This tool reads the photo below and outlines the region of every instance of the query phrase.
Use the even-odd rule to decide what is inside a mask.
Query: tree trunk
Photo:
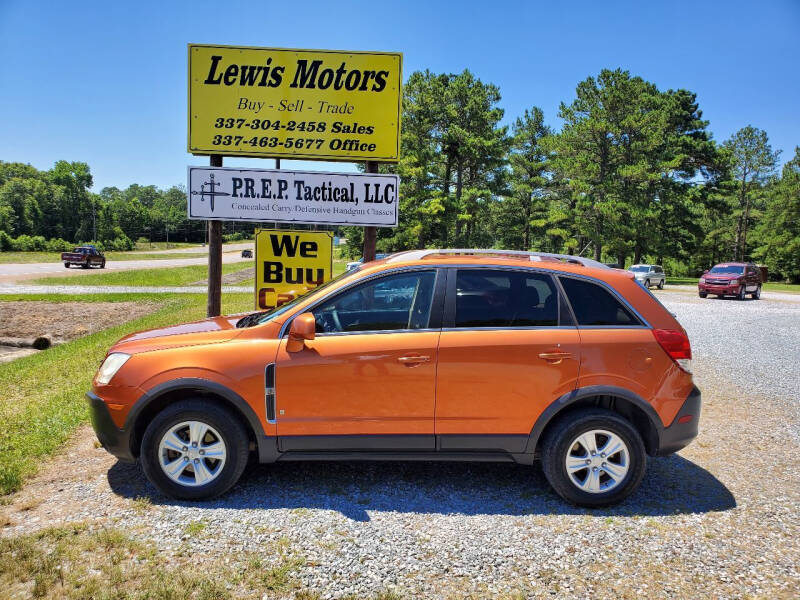
[[[463,182],[463,167],[460,160],[457,166],[456,199],[456,244],[460,243],[461,231],[462,227],[461,222],[458,216],[461,208],[461,198]]]
[[[601,246],[599,242],[595,241],[594,244],[594,260],[595,260],[599,262],[601,259],[601,250],[602,250]]]
[[[642,255],[642,251],[641,247],[637,244],[635,248],[634,259],[634,264],[639,264],[641,261]]]
[[[627,256],[625,253],[619,253],[617,256],[617,264],[620,269],[624,269]]]

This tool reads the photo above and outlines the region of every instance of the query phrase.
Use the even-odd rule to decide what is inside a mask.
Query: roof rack
[[[531,261],[555,261],[580,265],[588,267],[608,269],[608,266],[595,260],[571,255],[553,253],[490,249],[426,249],[424,250],[413,250],[396,253],[387,258],[388,263],[412,260],[420,260],[445,255],[477,255],[511,257],[526,258]]]

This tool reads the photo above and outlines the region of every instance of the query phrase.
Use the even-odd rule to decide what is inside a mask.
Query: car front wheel
[[[740,288],[738,293],[736,297],[738,301],[744,301],[746,298],[746,292],[745,287],[743,284]]]
[[[663,290],[664,289],[665,281],[666,280],[662,279],[657,286],[659,290]]]
[[[705,298],[709,295],[705,292],[698,292],[700,298]]]
[[[145,475],[164,494],[178,499],[195,500],[211,498],[224,493],[238,481],[247,463],[249,442],[246,430],[236,416],[221,406],[195,400],[186,400],[170,405],[156,416],[148,426],[142,440],[140,459]]]
[[[646,468],[646,453],[641,437],[635,428],[628,421],[617,414],[603,409],[586,409],[568,413],[546,432],[542,450],[542,459],[544,474],[555,491],[568,502],[585,507],[599,507],[619,503],[635,491],[641,483]]]

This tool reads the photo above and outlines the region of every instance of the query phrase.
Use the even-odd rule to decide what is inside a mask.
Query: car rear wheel
[[[80,265],[82,267],[80,268],[88,269],[90,265],[89,265],[88,261],[86,262],[85,262]]]
[[[548,430],[543,441],[542,454],[543,470],[548,481],[556,492],[568,502],[585,507],[597,507],[615,504],[626,498],[638,488],[645,472],[646,456],[644,445],[638,432],[629,422],[617,414],[603,409],[585,409],[567,414]]]
[[[186,400],[170,405],[156,416],[148,426],[142,440],[140,459],[145,475],[164,494],[178,499],[193,500],[212,498],[226,492],[238,481],[247,463],[249,443],[246,430],[237,417],[220,406],[196,400]]]
[[[760,299],[762,287],[761,285],[758,285],[756,291],[752,293],[752,298],[756,300]]]
[[[101,262],[100,267],[102,269],[104,269],[106,264],[104,259],[104,261]]]
[[[64,265],[64,267],[68,269],[69,267],[70,269],[70,264],[69,262],[65,262]]]

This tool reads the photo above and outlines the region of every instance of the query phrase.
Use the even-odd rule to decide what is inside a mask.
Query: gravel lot
[[[292,574],[300,584],[328,598],[394,589],[406,598],[521,597],[797,597],[800,581],[798,430],[800,299],[748,301],[702,300],[688,292],[662,292],[658,297],[681,319],[693,342],[695,377],[705,396],[699,440],[676,456],[649,460],[647,475],[639,492],[621,507],[599,510],[576,509],[563,503],[549,489],[540,470],[505,464],[308,464],[252,465],[235,490],[212,504],[177,503],[156,494],[135,466],[123,465],[94,447],[91,429],[82,429],[66,452],[56,458],[1,510],[2,535],[12,535],[66,522],[87,521],[97,526],[113,523],[152,543],[178,564],[191,549],[194,559],[235,561],[246,552],[259,552],[268,561],[277,559],[274,549],[278,543],[303,562]],[[188,527],[201,521],[206,527]]]

